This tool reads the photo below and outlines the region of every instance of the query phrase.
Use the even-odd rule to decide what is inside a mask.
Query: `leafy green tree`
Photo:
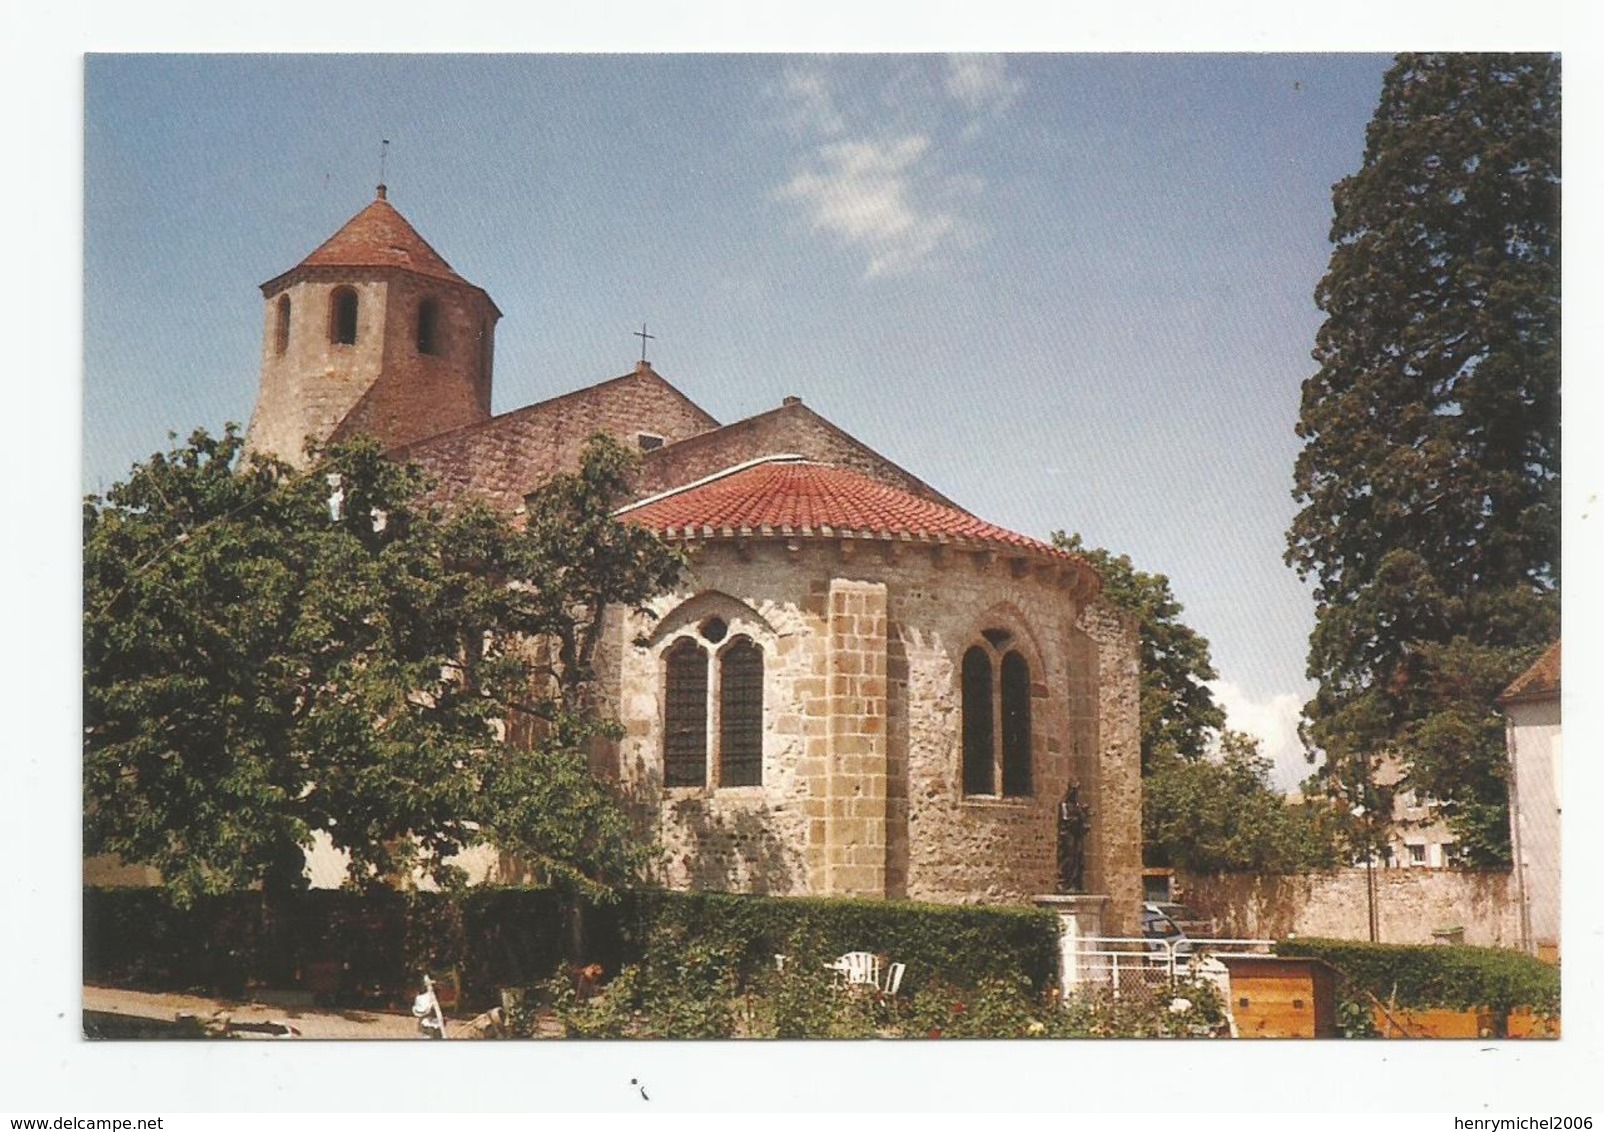
[[[589,773],[586,747],[607,726],[585,711],[591,649],[606,605],[636,606],[676,578],[681,560],[645,532],[620,526],[608,516],[624,492],[630,457],[615,441],[593,441],[577,474],[558,478],[530,498],[530,522],[521,532],[479,505],[446,515],[418,504],[425,480],[417,469],[391,463],[366,440],[321,451],[305,472],[244,451],[232,426],[219,439],[198,430],[185,445],[152,457],[102,497],[85,500],[85,849],[157,867],[175,900],[261,883],[269,893],[302,884],[303,852],[319,830],[350,855],[351,879],[359,883],[419,868],[442,884],[461,879],[445,858],[466,847],[487,842],[511,851],[552,880],[597,894],[632,872],[643,856],[608,785]]]
[[[1138,617],[1141,658],[1140,733],[1143,774],[1147,774],[1175,759],[1197,760],[1205,755],[1213,734],[1225,726],[1225,717],[1205,683],[1217,677],[1210,659],[1208,641],[1180,619],[1184,607],[1174,598],[1167,576],[1137,570],[1126,555],[1115,556],[1105,549],[1086,547],[1079,534],[1053,533],[1053,545],[1084,557],[1102,578],[1104,598]]]
[[[1464,857],[1477,865],[1507,862],[1505,754],[1494,698],[1559,631],[1559,62],[1549,55],[1400,55],[1386,76],[1360,170],[1335,186],[1331,264],[1315,295],[1326,316],[1313,353],[1320,370],[1304,383],[1294,493],[1302,508],[1289,531],[1287,561],[1314,583],[1317,607],[1307,669],[1320,687],[1305,712],[1305,742],[1326,755],[1318,775],[1333,793],[1369,800],[1369,765],[1384,751],[1404,759],[1408,785],[1442,803]]]
[[[1270,784],[1271,761],[1261,753],[1258,739],[1242,732],[1224,731],[1217,756],[1193,761],[1172,760],[1144,780],[1143,836],[1148,863],[1197,873],[1246,872],[1287,873],[1334,866],[1341,857],[1343,825],[1336,811],[1322,802],[1293,805]]]

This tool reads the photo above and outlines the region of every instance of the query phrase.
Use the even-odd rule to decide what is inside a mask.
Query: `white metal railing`
[[[1076,946],[1073,983],[1067,990],[1101,988],[1117,993],[1141,991],[1149,993],[1168,992],[1180,977],[1216,977],[1223,968],[1206,962],[1210,956],[1222,954],[1269,954],[1274,941],[1254,939],[1181,939],[1172,941],[1142,937],[1082,937]]]

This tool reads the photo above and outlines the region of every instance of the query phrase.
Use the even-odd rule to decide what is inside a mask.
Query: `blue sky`
[[[85,75],[85,346],[83,488],[100,491],[178,431],[247,421],[255,393],[262,321],[258,284],[294,264],[372,198],[381,138],[388,138],[390,199],[461,273],[488,289],[506,315],[498,330],[495,410],[504,411],[627,371],[648,321],[655,367],[723,421],[766,410],[791,393],[984,517],[1038,537],[1065,528],[1170,578],[1188,622],[1209,638],[1232,721],[1263,736],[1288,786],[1305,774],[1291,726],[1308,686],[1302,671],[1312,602],[1282,560],[1299,394],[1319,316],[1310,296],[1327,263],[1331,184],[1358,166],[1387,55],[989,55],[90,56]]]

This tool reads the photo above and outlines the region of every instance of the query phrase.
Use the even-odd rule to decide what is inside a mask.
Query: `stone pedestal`
[[[1097,982],[1102,974],[1098,967],[1101,960],[1084,954],[1087,940],[1103,935],[1105,913],[1110,897],[1106,895],[1074,894],[1070,895],[1042,895],[1033,898],[1033,903],[1054,912],[1059,918],[1059,985],[1066,995],[1084,984]]]

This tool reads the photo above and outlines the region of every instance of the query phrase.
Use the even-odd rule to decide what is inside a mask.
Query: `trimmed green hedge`
[[[279,988],[316,985],[332,1002],[405,1002],[416,992],[420,972],[459,972],[466,1006],[493,1004],[499,987],[533,985],[565,963],[600,963],[610,976],[629,964],[672,963],[689,942],[729,954],[742,984],[774,969],[774,954],[815,965],[849,950],[873,950],[907,965],[905,986],[910,992],[932,980],[970,988],[987,979],[1025,976],[1039,993],[1056,974],[1057,922],[1052,913],[1032,908],[957,906],[864,900],[770,897],[628,889],[611,905],[574,905],[552,890],[478,888],[457,894],[316,890],[289,894],[267,904],[259,893],[245,892],[203,899],[180,911],[153,889],[86,889],[84,895],[84,978],[97,983],[235,995],[252,985]]]
[[[1558,1012],[1560,1000],[1560,970],[1517,951],[1465,946],[1377,944],[1365,942],[1311,938],[1282,940],[1275,946],[1278,955],[1315,957],[1327,961],[1342,973],[1346,986],[1343,997],[1356,998],[1365,990],[1384,1003],[1394,1002],[1401,1008],[1489,1009],[1501,1014],[1521,1007],[1547,1013]]]
[[[626,894],[618,909],[622,921],[623,961],[650,963],[655,956],[671,954],[676,941],[695,941],[733,951],[744,979],[773,968],[776,953],[805,964],[820,963],[849,951],[870,950],[907,965],[904,987],[915,989],[934,979],[960,987],[973,987],[988,979],[1027,978],[1038,993],[1057,975],[1058,918],[1045,910],[1020,907],[938,905],[925,903],[831,898],[779,898],[717,893],[638,890]]]

